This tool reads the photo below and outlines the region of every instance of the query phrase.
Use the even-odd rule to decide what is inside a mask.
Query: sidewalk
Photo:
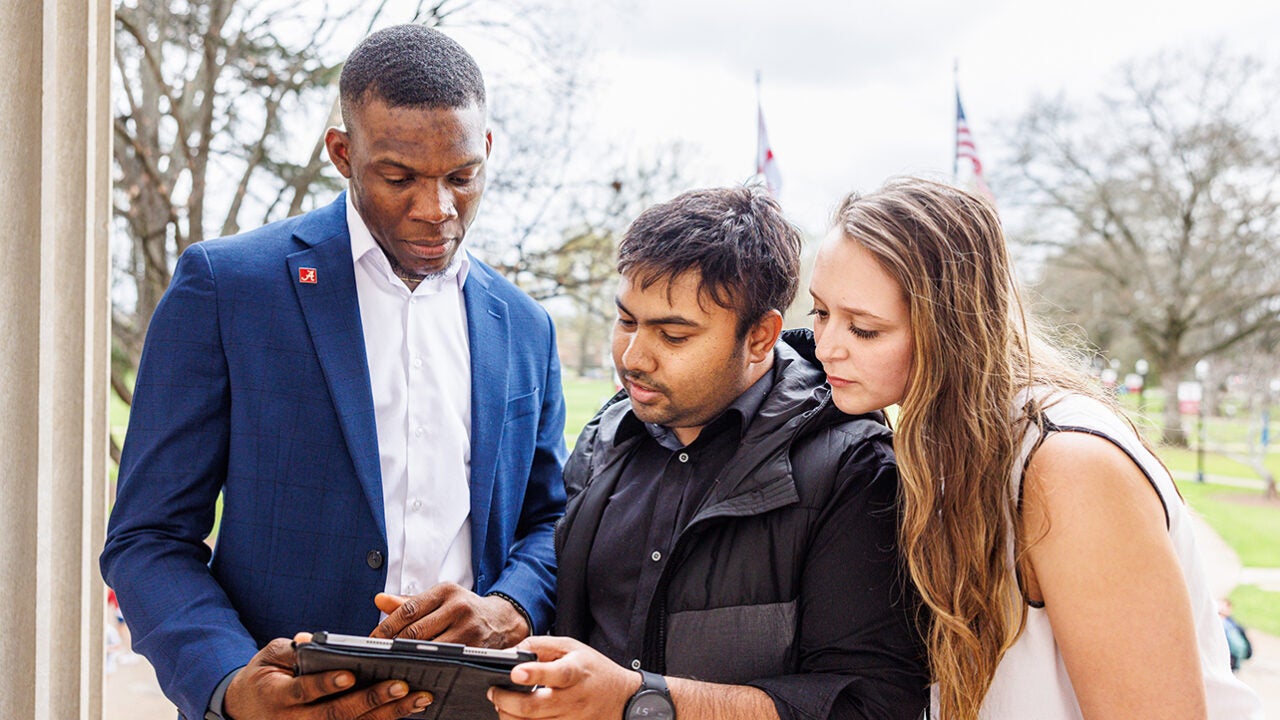
[[[1265,717],[1272,718],[1280,717],[1280,639],[1252,630],[1248,632],[1253,650],[1253,658],[1244,662],[1237,676],[1256,691],[1262,699]]]
[[[114,661],[108,659],[103,694],[103,720],[175,720],[178,714],[176,708],[161,692],[153,668],[144,658],[129,651],[130,639],[128,629],[121,627],[122,651],[107,654],[110,659],[114,654]],[[110,626],[115,625],[114,613],[108,612],[105,622]]]
[[[1206,474],[1205,481],[1210,483],[1257,490],[1265,490],[1265,483],[1261,478]],[[1195,472],[1189,471],[1171,471],[1171,476],[1177,481],[1194,481],[1197,476]]]
[[[104,720],[174,720],[178,715],[176,708],[161,692],[152,667],[141,655],[135,655],[136,661],[125,664],[118,663],[114,672],[107,675],[104,687]]]

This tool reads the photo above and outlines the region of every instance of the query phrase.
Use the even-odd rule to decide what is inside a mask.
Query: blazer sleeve
[[[133,634],[135,649],[151,661],[163,690],[187,718],[202,718],[213,690],[229,672],[246,664],[258,648],[208,567],[211,551],[204,541],[214,527],[216,502],[226,477],[229,439],[229,385],[227,364],[220,336],[217,293],[212,268],[205,249],[195,244],[180,257],[170,287],[153,315],[138,373],[126,441],[122,453],[117,494],[100,563],[104,579],[114,590]]]
[[[565,494],[562,473],[567,453],[564,440],[565,407],[554,327],[549,316],[544,313],[548,338],[546,355],[540,360],[545,372],[534,451],[514,542],[502,573],[488,592],[506,595],[524,609],[531,623],[531,635],[550,631],[554,618],[556,564],[554,546],[554,526],[565,510]]]

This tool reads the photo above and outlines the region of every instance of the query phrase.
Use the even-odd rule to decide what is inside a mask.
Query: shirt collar
[[[392,283],[398,286],[404,287],[403,283],[395,274],[390,264],[354,205],[352,194],[349,190],[346,195],[346,216],[353,258],[353,262],[358,264],[363,260]],[[458,290],[462,290],[469,272],[470,264],[468,253],[464,250],[455,254],[450,266],[441,273],[425,279],[419,287],[434,285],[438,287],[451,279],[455,279]]]

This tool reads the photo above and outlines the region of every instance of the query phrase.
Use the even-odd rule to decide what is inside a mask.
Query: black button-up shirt
[[[737,451],[744,434],[775,383],[771,370],[738,397],[727,409],[704,427],[694,441],[685,447],[670,428],[641,422],[631,413],[619,425],[618,441],[640,434],[643,438],[629,459],[601,517],[600,529],[588,557],[587,590],[594,626],[588,643],[619,664],[636,669],[642,652],[647,615],[657,585],[678,536],[694,516],[720,472]]]

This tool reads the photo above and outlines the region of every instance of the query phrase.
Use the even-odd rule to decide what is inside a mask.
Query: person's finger
[[[542,685],[550,687],[567,687],[580,680],[581,676],[577,663],[571,663],[566,659],[574,650],[583,647],[578,641],[566,637],[548,636],[533,636],[522,641],[516,648],[536,653],[539,661],[519,664],[511,670],[510,677],[514,683],[525,685]]]
[[[531,692],[522,692],[502,689],[496,686],[489,689],[487,697],[499,712],[500,717],[512,720],[532,720],[554,716],[557,712],[556,704],[549,701],[553,691],[548,688],[538,688]]]
[[[572,657],[564,657],[551,662],[542,662],[524,663],[513,668],[510,675],[513,682],[524,685],[533,685],[554,688],[567,688],[575,685],[582,681],[583,677],[582,669],[578,663],[574,662]]]
[[[566,637],[554,636],[531,636],[520,642],[515,648],[535,653],[541,662],[549,662],[562,657],[575,648],[579,646],[578,642]]]
[[[367,717],[386,706],[392,706],[390,712],[399,712],[397,702],[411,695],[409,687],[403,680],[390,680],[342,694],[325,703],[326,707],[324,717],[336,720],[353,720]],[[400,717],[400,715],[386,714],[388,718]]]
[[[458,615],[455,609],[448,606],[443,606],[436,609],[430,614],[420,618],[403,627],[396,633],[396,637],[419,640],[431,640],[463,644],[474,644],[471,640],[471,634],[464,632],[463,628],[454,628]],[[450,632],[451,627],[454,631]]]
[[[409,639],[432,640],[465,644],[473,644],[474,634],[471,627],[456,627],[467,623],[459,623],[466,615],[467,608],[466,595],[455,592],[456,586],[439,585],[426,593],[409,599],[398,611],[414,618],[396,632],[396,636]]]
[[[285,638],[276,638],[271,641],[258,652],[254,659],[258,664],[280,668],[286,668],[292,673],[295,657],[293,642]]]
[[[311,703],[323,697],[348,690],[355,684],[355,677],[351,672],[341,670],[300,675],[293,679],[283,688],[291,701],[301,704]],[[273,640],[259,654],[259,658],[266,664],[288,669],[292,676],[296,657],[296,644],[310,642],[312,638],[311,633],[300,632],[295,635],[292,641],[281,639]]]
[[[384,704],[360,716],[360,720],[397,720],[426,709],[434,700],[432,693],[422,691],[412,691],[404,697],[396,701]]]
[[[287,690],[291,700],[298,704],[308,704],[325,697],[350,690],[356,682],[353,674],[347,671],[332,671],[319,673],[305,674],[292,679]]]
[[[427,616],[434,612],[445,599],[438,586],[426,592],[403,598],[399,606],[390,613],[371,633],[371,637],[384,638],[390,638],[399,636],[403,633],[404,629],[419,619]],[[423,637],[419,635],[409,635],[415,639],[430,639],[435,636]],[[375,605],[377,600],[375,596]]]
[[[375,604],[381,612],[390,615],[400,608],[406,599],[406,596],[393,595],[386,593],[377,593],[374,599]]]

